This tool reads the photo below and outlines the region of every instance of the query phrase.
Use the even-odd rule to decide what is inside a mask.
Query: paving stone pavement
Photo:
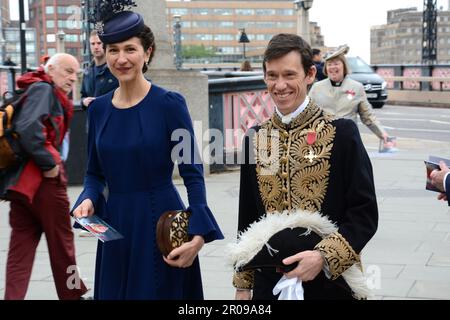
[[[375,299],[450,299],[450,209],[446,203],[437,201],[436,194],[425,190],[425,169],[423,161],[430,154],[450,158],[450,150],[445,143],[432,141],[398,138],[399,152],[394,154],[377,154],[378,141],[372,134],[362,134],[365,145],[372,160],[380,215],[379,228],[376,234],[363,251],[362,258],[370,284],[374,289]],[[210,207],[223,231],[226,239],[205,245],[200,253],[205,295],[205,299],[233,299],[234,291],[231,285],[232,269],[225,263],[225,246],[236,238],[239,179],[239,171],[231,171],[226,173],[212,174],[206,178],[208,202]],[[39,246],[26,299],[57,299],[46,248],[45,236]],[[78,236],[79,231],[75,231],[77,260],[83,277],[89,286],[93,288],[96,242],[94,238],[83,238]],[[5,268],[10,231],[8,223],[8,203],[0,203],[0,299],[4,293]],[[69,187],[69,195],[72,203],[81,191],[81,187]],[[184,200],[186,193],[180,179],[175,182]]]

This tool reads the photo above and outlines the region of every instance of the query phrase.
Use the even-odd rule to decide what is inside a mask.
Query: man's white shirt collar
[[[282,121],[282,123],[287,124],[288,124],[302,112],[303,112],[309,103],[310,101],[310,99],[307,95],[306,98],[302,104],[294,111],[293,112],[286,115],[283,115],[278,109],[278,107],[275,107],[275,109],[277,113],[280,117]]]

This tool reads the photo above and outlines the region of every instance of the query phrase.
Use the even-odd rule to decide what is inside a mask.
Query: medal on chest
[[[313,160],[317,159],[317,155],[315,154],[313,149],[312,146],[316,142],[317,138],[317,132],[313,130],[311,130],[307,132],[307,143],[309,147],[309,153],[303,157],[309,161],[309,163],[313,163]]]

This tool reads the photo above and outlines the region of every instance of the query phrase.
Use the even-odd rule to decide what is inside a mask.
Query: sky
[[[412,7],[417,7],[420,12],[423,8],[423,0],[373,0],[369,1],[365,0],[314,0],[313,5],[309,12],[310,20],[318,23],[324,36],[326,46],[335,47],[347,43],[350,47],[350,55],[359,56],[370,64],[370,30],[371,26],[386,24],[387,10]],[[18,0],[10,0],[10,4],[13,17],[18,15]],[[444,10],[448,10],[449,0],[437,0],[438,8],[442,6]]]
[[[423,0],[377,0],[373,1],[361,0],[314,0],[312,8],[309,11],[310,21],[318,22],[325,39],[325,46],[336,47],[343,44],[348,44],[350,47],[349,55],[359,56],[370,64],[370,30],[371,26],[386,24],[387,20],[387,10],[412,7],[417,7],[420,12],[423,8]],[[445,11],[448,9],[449,0],[437,0],[438,9],[441,5]]]
[[[15,0],[9,0],[9,4],[10,10],[11,20],[19,20],[19,1]],[[28,1],[24,1],[25,9],[25,19],[28,19]]]

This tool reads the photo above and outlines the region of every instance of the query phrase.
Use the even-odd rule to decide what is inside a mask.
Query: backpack
[[[15,166],[20,163],[23,158],[17,133],[15,131],[14,120],[20,109],[26,97],[25,92],[27,90],[17,90],[13,92],[5,92],[3,95],[3,99],[4,103],[0,106],[0,171],[4,171]],[[8,94],[12,97],[7,98]]]

